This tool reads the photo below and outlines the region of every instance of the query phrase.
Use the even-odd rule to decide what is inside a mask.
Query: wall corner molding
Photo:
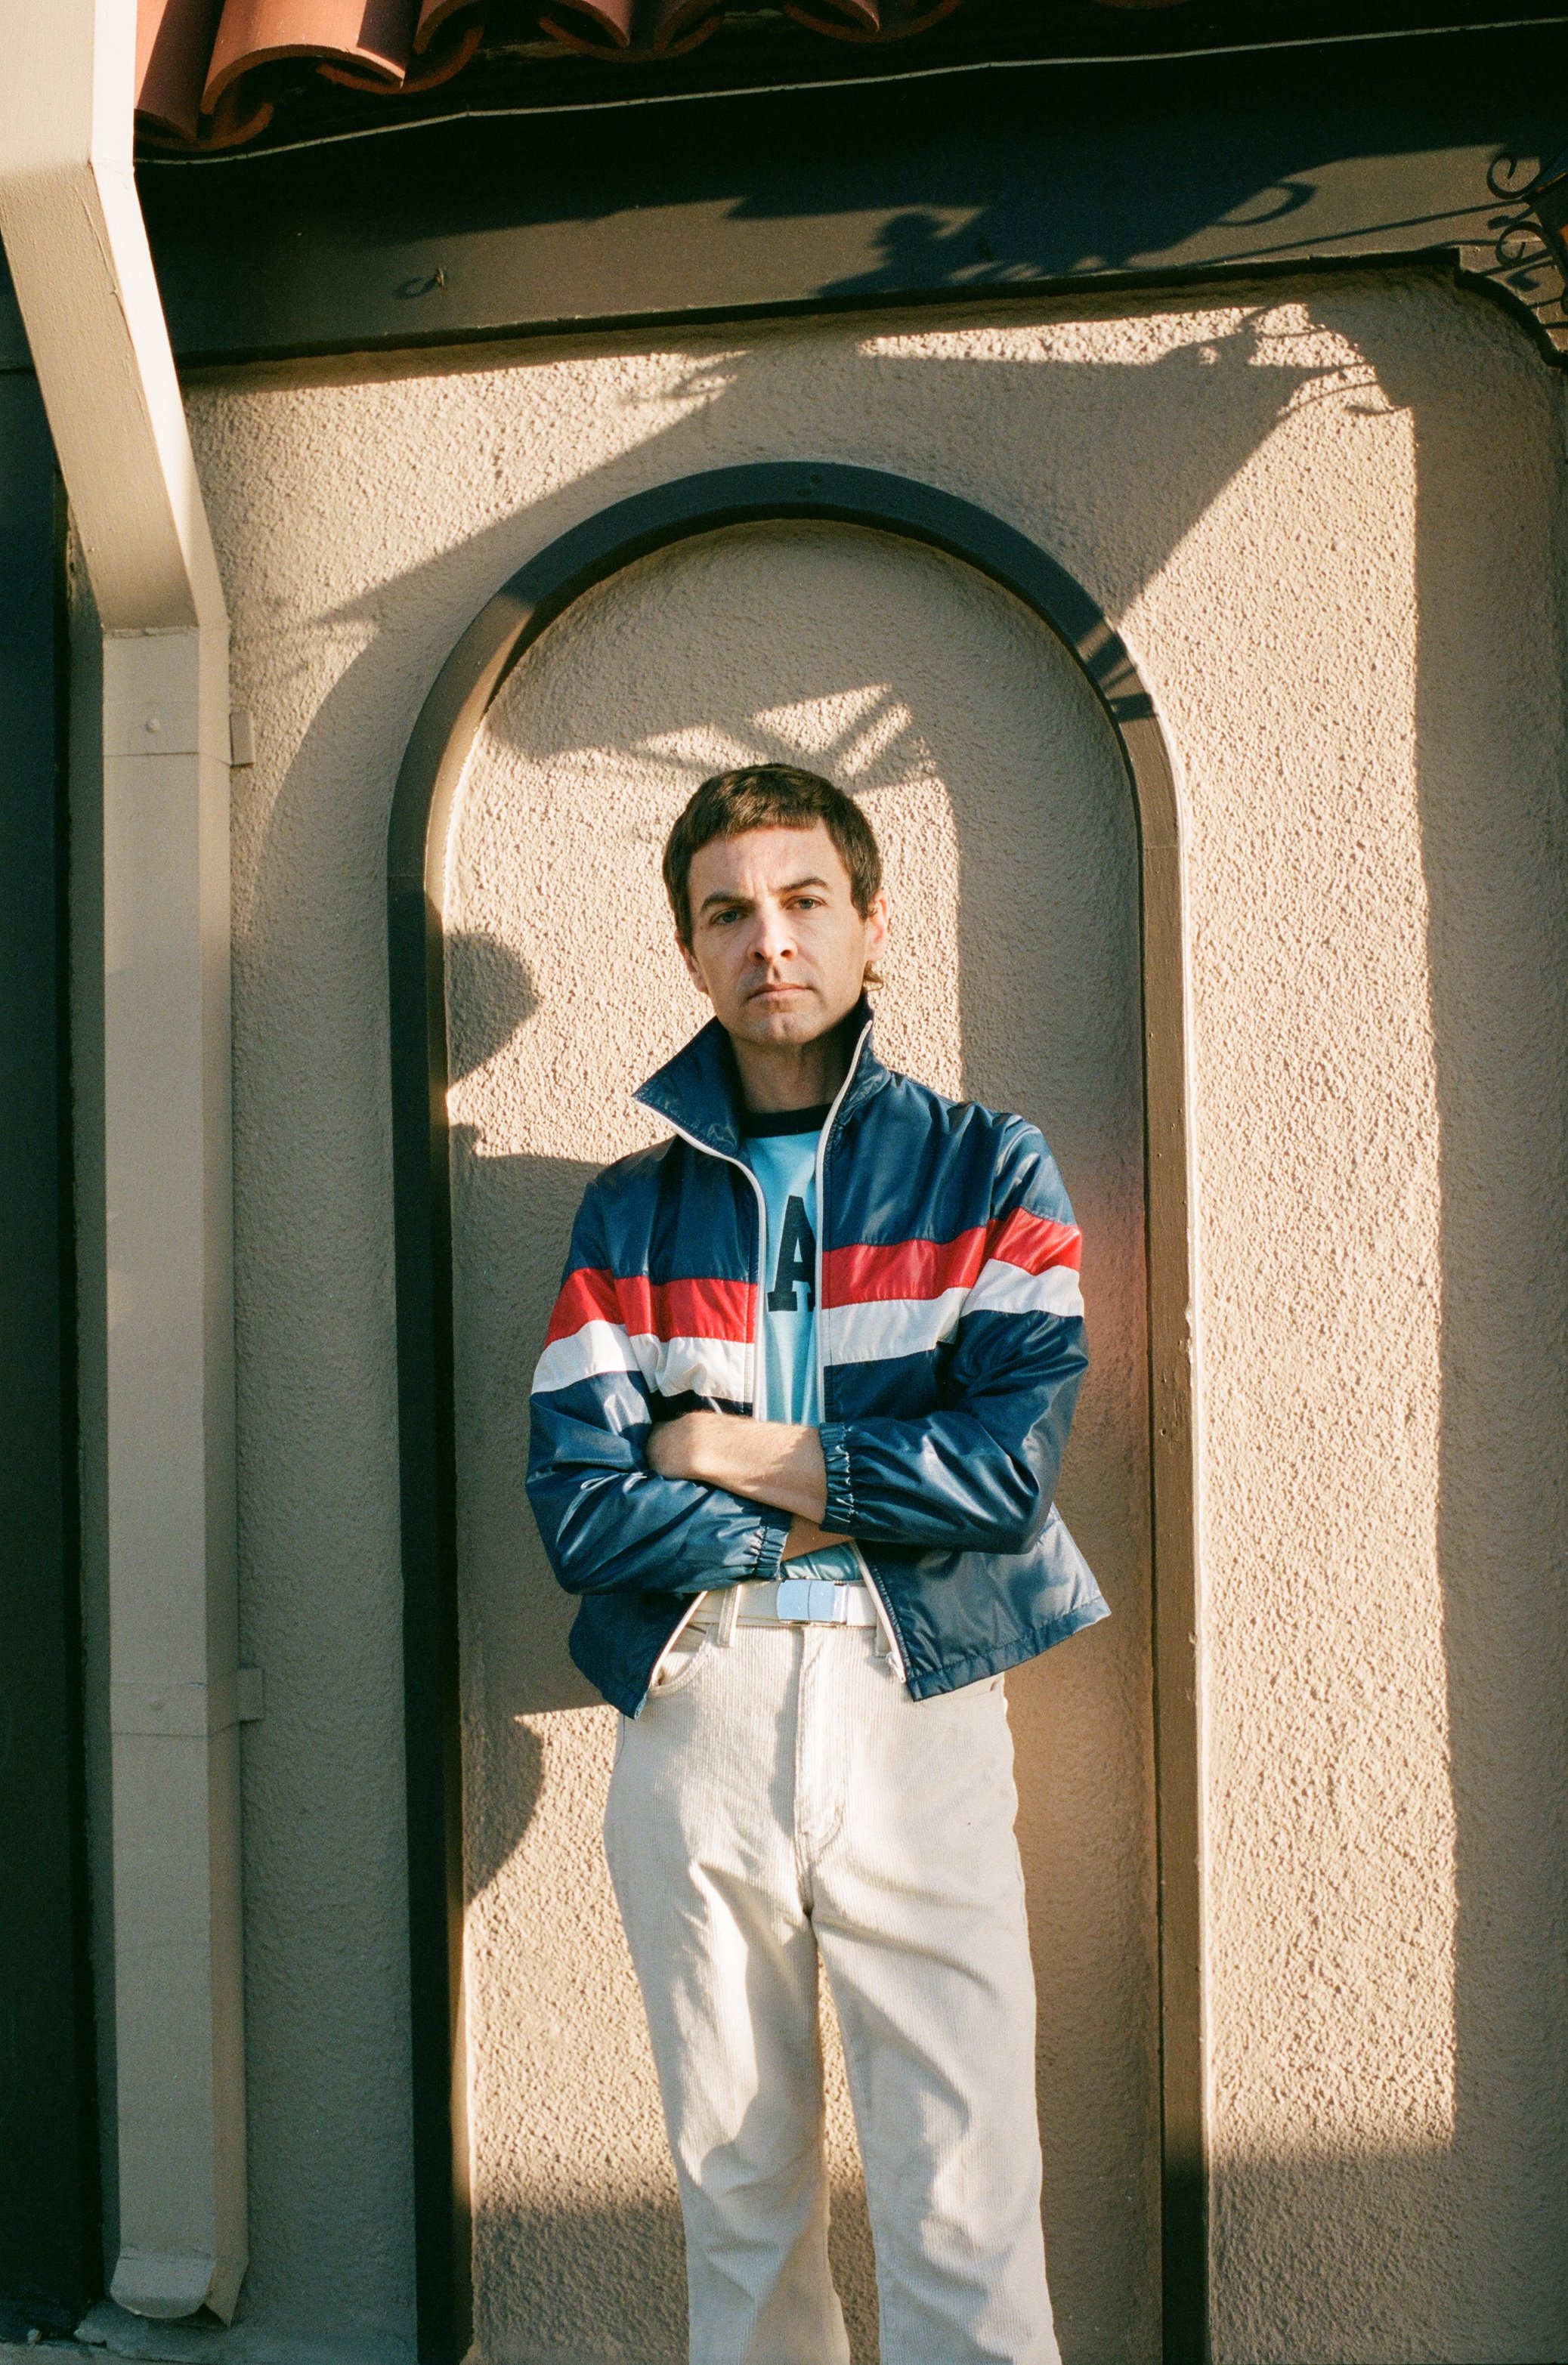
[[[237,1728],[208,1720],[205,1702],[234,1689],[237,1659],[230,1138],[228,619],[130,159],[137,12],[118,0],[0,0],[0,231],[102,633],[104,1196],[109,1227],[104,1434],[90,1440],[107,1469],[108,1674],[116,1692],[204,1703],[154,1730],[146,1715],[109,1721],[118,2256],[110,2288],[127,2309],[155,2319],[233,2311],[247,2257]]]

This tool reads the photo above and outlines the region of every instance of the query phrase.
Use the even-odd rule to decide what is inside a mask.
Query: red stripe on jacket
[[[1077,1226],[1064,1224],[1017,1209],[992,1226],[987,1257],[1016,1265],[1028,1273],[1038,1273],[1056,1265],[1081,1270],[1082,1237]]]
[[[644,1273],[619,1277],[605,1269],[580,1268],[566,1277],[546,1333],[546,1345],[575,1333],[588,1322],[599,1320],[621,1325],[632,1336],[654,1336],[664,1341],[675,1338],[709,1338],[745,1343],[749,1339],[752,1288],[749,1283],[696,1277],[655,1285]]]
[[[969,1228],[946,1241],[915,1239],[889,1246],[856,1245],[828,1251],[823,1258],[823,1304],[831,1306],[882,1301],[931,1299],[950,1289],[972,1287],[986,1261],[998,1259],[1035,1274],[1053,1266],[1080,1267],[1081,1245],[1079,1228],[1017,1210],[991,1225]]]

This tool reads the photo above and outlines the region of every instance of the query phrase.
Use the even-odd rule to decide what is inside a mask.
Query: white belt
[[[771,1583],[746,1582],[735,1587],[741,1623],[830,1624],[873,1628],[879,1622],[875,1603],[867,1585],[803,1578],[783,1578]]]

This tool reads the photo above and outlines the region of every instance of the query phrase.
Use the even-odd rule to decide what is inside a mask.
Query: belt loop
[[[741,1586],[734,1583],[724,1593],[714,1636],[715,1643],[722,1647],[728,1647],[733,1643],[738,1621],[741,1604]]]

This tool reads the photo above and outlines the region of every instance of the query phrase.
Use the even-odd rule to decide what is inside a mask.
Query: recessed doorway
[[[459,1583],[463,1619],[468,2036],[476,2326],[485,2354],[527,2365],[620,2354],[677,2365],[685,2349],[679,2224],[641,2014],[599,1853],[598,1824],[614,1743],[613,1714],[592,1704],[564,1652],[570,1607],[550,1580],[523,1497],[527,1386],[582,1183],[597,1166],[655,1136],[629,1093],[703,1017],[671,949],[657,861],[666,826],[697,781],[726,763],[780,757],[824,770],[862,797],[886,847],[895,928],[878,1017],[881,1054],[946,1092],[1022,1110],[1046,1130],[1083,1224],[1092,1360],[1059,1499],[1114,1608],[1113,1620],[1008,1679],[1037,1974],[1048,2252],[1065,2353],[1078,2365],[1159,2355],[1160,2106],[1138,820],[1118,738],[1082,667],[1031,611],[961,561],[887,533],[821,521],[735,526],[644,557],[577,599],[528,651],[486,713],[453,812],[445,869]],[[836,2263],[859,2359],[876,2355],[871,2268],[842,2079],[834,2079]]]

